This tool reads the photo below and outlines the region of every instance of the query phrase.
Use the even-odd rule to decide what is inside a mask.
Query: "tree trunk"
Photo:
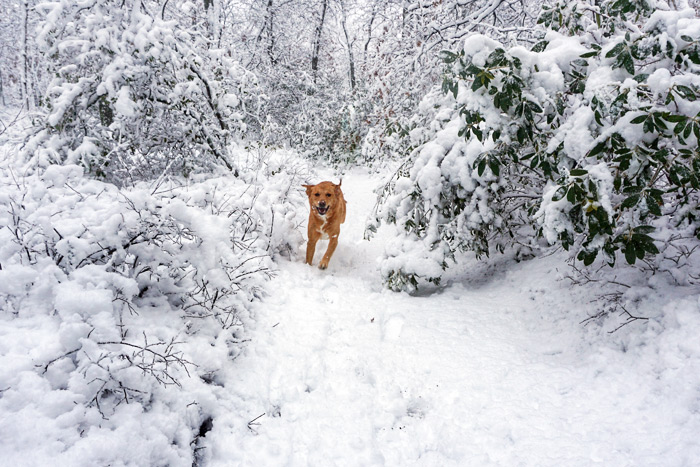
[[[274,34],[274,19],[273,0],[268,0],[267,9],[267,28],[269,36],[267,51],[271,64],[274,65],[276,64],[276,60],[274,54],[275,39]]]
[[[341,0],[340,4],[341,10],[341,25],[345,38],[347,46],[349,67],[349,79],[352,93],[354,92],[356,85],[354,56],[352,47],[353,45],[348,32],[346,21],[347,21],[347,17],[345,9],[345,4]]]
[[[314,83],[316,83],[320,50],[321,41],[321,37],[325,19],[328,4],[328,0],[323,0],[321,15],[320,20],[315,31],[314,36],[314,40],[311,63],[312,73]]]
[[[3,83],[3,75],[1,71],[0,72],[0,100],[3,106],[7,105],[6,104],[4,92]]]
[[[23,0],[23,10],[24,16],[23,16],[22,61],[23,61],[21,89],[22,97],[22,102],[27,110],[30,108],[30,91],[29,78],[30,80],[29,71],[29,46],[28,33],[29,7],[28,0]]]
[[[364,51],[363,60],[366,67],[367,60],[368,48],[372,39],[373,25],[377,12],[377,8],[375,4],[372,8],[371,16],[368,24],[368,28],[367,39],[364,45]]]

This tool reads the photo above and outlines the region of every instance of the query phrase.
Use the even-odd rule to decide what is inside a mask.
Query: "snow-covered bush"
[[[258,129],[260,138],[270,145],[290,145],[311,159],[336,165],[356,163],[361,154],[361,143],[366,131],[366,102],[360,90],[353,94],[341,88],[339,84],[319,79],[317,83],[312,82],[311,77],[302,73],[287,73],[274,74],[261,80],[261,86],[265,88],[266,101],[259,112],[264,115],[264,123]]]
[[[700,22],[691,8],[672,9],[663,2],[616,0],[600,4],[567,2],[543,7],[539,22],[543,25],[542,40],[533,47],[507,46],[481,35],[469,36],[460,51],[442,53],[448,66],[442,87],[446,97],[428,99],[423,105],[440,107],[428,131],[430,141],[418,147],[382,193],[375,221],[397,223],[405,233],[389,250],[381,272],[392,289],[415,289],[420,278],[437,282],[456,251],[472,250],[481,255],[513,245],[534,247],[538,236],[569,249],[587,266],[597,261],[615,265],[619,251],[630,265],[641,259],[651,267],[660,267],[655,257],[678,258],[696,243],[698,234],[700,105]]]
[[[442,92],[437,89],[433,89],[426,95],[417,108],[413,109],[413,113],[410,118],[398,116],[392,118],[384,117],[382,123],[371,127],[363,139],[361,147],[361,159],[363,163],[370,165],[384,161],[400,161],[408,154],[412,152],[419,146],[427,142],[434,134],[435,128],[431,128],[431,123],[441,124],[438,122],[434,122],[436,115],[440,110],[440,102],[442,102]]]
[[[3,365],[0,375],[4,411],[26,411],[40,403],[31,395],[42,387],[41,413],[52,413],[56,419],[41,423],[65,443],[65,455],[81,462],[104,465],[127,459],[151,465],[191,465],[196,445],[191,443],[214,408],[206,404],[227,365],[238,354],[253,300],[263,295],[266,280],[275,272],[273,258],[279,254],[296,254],[304,240],[299,230],[305,216],[297,208],[304,198],[297,187],[306,177],[306,166],[289,154],[242,150],[232,156],[243,170],[240,178],[228,176],[208,178],[194,175],[188,179],[161,179],[127,189],[83,176],[81,165],[52,165],[40,172],[22,176],[5,160],[0,168],[0,312],[6,339],[0,349]],[[91,447],[100,439],[124,440],[118,433],[135,409],[143,417],[132,435],[150,445],[148,452],[171,454],[161,459],[140,458],[138,446],[133,455],[108,449],[96,453],[79,445],[87,438]],[[34,342],[25,341],[22,329],[26,329]],[[29,351],[25,359],[16,356]]]
[[[256,84],[248,73],[218,50],[211,48],[201,31],[187,27],[186,15],[178,21],[182,1],[163,5],[141,0],[99,0],[88,2],[61,0],[39,5],[45,15],[38,37],[41,52],[50,57],[49,67],[54,79],[49,85],[40,114],[36,116],[36,132],[25,149],[35,163],[43,166],[54,163],[79,164],[91,174],[118,184],[156,176],[168,169],[182,175],[217,164],[236,170],[227,151],[228,143],[239,137],[244,130],[245,104]]]

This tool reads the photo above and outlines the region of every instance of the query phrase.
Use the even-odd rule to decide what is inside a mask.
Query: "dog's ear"
[[[302,185],[306,190],[306,194],[309,195],[310,195],[312,190],[315,185]]]
[[[342,184],[342,177],[339,182],[339,184],[335,185],[335,190],[334,190],[336,195],[339,195],[340,193],[340,188]]]

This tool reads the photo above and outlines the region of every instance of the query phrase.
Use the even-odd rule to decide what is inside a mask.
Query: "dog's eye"
[[[327,197],[331,197],[331,194],[327,193],[329,194],[326,194]]]
[[[321,195],[319,193],[315,193],[316,198],[317,197]]]

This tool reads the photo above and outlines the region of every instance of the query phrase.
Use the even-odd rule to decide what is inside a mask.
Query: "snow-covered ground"
[[[138,403],[118,404],[105,412],[85,398],[91,383],[75,369],[88,356],[89,326],[71,332],[52,289],[91,279],[78,268],[71,276],[32,283],[32,274],[9,261],[0,274],[5,307],[0,315],[0,466],[192,465],[191,451],[196,450],[195,464],[202,466],[550,466],[700,466],[700,300],[697,289],[672,287],[659,275],[625,292],[634,313],[651,319],[634,322],[608,335],[625,317],[596,320],[585,326],[579,322],[601,310],[605,302],[596,301],[602,290],[595,284],[574,287],[564,276],[570,272],[561,252],[520,263],[500,254],[485,262],[463,260],[443,286],[414,296],[386,291],[380,282],[377,262],[393,232],[383,226],[371,242],[363,240],[364,226],[383,176],[356,169],[344,176],[343,187],[348,204],[348,219],[341,232],[340,243],[326,272],[301,263],[302,250],[292,260],[278,257],[276,278],[265,284],[266,295],[241,316],[247,326],[232,331],[210,326],[195,333],[166,302],[133,318],[133,326],[151,326],[149,332],[180,333],[185,358],[198,366],[176,373],[182,386],[147,386],[150,396]],[[90,293],[76,293],[69,303],[79,303],[86,322],[102,330]],[[308,211],[300,196],[292,196],[302,217]],[[207,184],[189,188],[194,198]],[[317,249],[316,263],[326,248],[323,241]],[[326,172],[318,181],[337,178]]]
[[[340,244],[326,272],[297,262],[281,262],[279,274],[269,285],[269,296],[256,306],[255,318],[245,350],[220,378],[219,398],[206,405],[214,417],[212,429],[201,442],[200,458],[204,465],[285,466],[449,466],[591,466],[700,466],[700,299],[691,292],[666,290],[662,282],[639,292],[638,313],[652,319],[635,322],[609,335],[615,323],[580,325],[581,320],[600,309],[595,287],[574,287],[561,277],[568,271],[561,254],[519,263],[497,256],[488,263],[467,262],[448,286],[419,296],[388,292],[379,284],[376,261],[389,234],[385,227],[371,243],[363,240],[364,222],[375,200],[372,190],[380,179],[357,170],[343,177],[343,188],[348,204],[348,219],[341,232]],[[320,244],[315,261],[322,255],[326,245]]]

